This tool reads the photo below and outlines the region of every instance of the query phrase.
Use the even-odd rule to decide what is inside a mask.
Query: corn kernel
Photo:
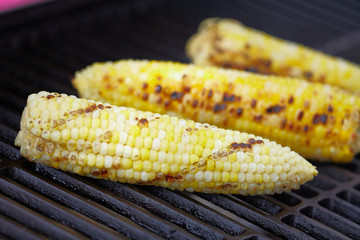
[[[124,169],[127,169],[131,168],[133,163],[132,164],[132,160],[127,158],[123,158],[122,160],[122,164],[121,164]]]

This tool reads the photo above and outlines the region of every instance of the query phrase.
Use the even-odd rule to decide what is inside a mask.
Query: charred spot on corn
[[[149,121],[145,118],[141,118],[138,122],[138,124],[137,124],[140,128],[144,128],[148,127],[149,123]]]
[[[156,85],[155,88],[154,92],[155,90],[155,93],[160,93],[162,89],[161,85]]]
[[[270,107],[266,108],[266,112],[270,114],[273,113],[278,113],[284,110],[285,108],[285,106],[283,106],[276,104],[277,105],[269,106]]]
[[[215,104],[214,108],[213,109],[214,112],[216,113],[221,111],[225,109],[226,109],[226,104],[217,104],[219,103]]]

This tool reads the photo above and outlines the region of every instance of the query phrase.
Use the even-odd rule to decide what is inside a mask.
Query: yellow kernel
[[[87,164],[87,157],[86,153],[82,152],[80,152],[79,155],[79,159],[78,164],[83,167]]]
[[[168,152],[169,148],[169,142],[166,140],[162,140],[161,142],[160,149],[161,151]]]
[[[215,161],[211,160],[209,160],[207,161],[206,170],[210,171],[214,171],[215,169]]]
[[[207,140],[206,136],[199,136],[198,140],[198,144],[204,148],[206,146]]]
[[[140,149],[143,147],[143,138],[141,136],[137,136],[135,139],[135,147],[136,147]]]
[[[256,173],[254,177],[255,184],[256,183],[262,183],[263,181],[263,179],[262,174]]]
[[[193,145],[194,145],[198,144],[198,136],[193,134],[193,135],[190,136],[190,144]]]
[[[165,163],[162,163],[161,166],[161,172],[164,174],[168,174],[170,170],[169,164]]]
[[[150,134],[150,129],[148,128],[142,128],[141,131],[140,135],[142,136],[140,137],[144,137],[142,138],[149,136]]]
[[[214,171],[213,174],[213,180],[215,183],[220,182],[221,178],[222,175],[220,171]]]
[[[240,170],[240,163],[236,161],[237,162],[233,162],[232,165],[231,170],[236,173],[238,173]]]
[[[144,142],[144,148],[149,149],[151,148],[152,144],[152,138],[150,137],[145,137]]]
[[[174,142],[170,142],[169,145],[169,152],[174,153],[176,153],[177,152],[178,144]]]
[[[174,163],[175,159],[174,154],[172,153],[167,153],[166,156],[166,162],[170,164]]]
[[[100,114],[100,119],[105,120],[107,120],[109,118],[109,114],[108,111],[101,111]]]
[[[191,154],[190,157],[189,161],[191,162],[189,162],[190,164],[191,165],[199,161],[199,157],[197,155],[193,154]]]
[[[134,177],[134,170],[132,169],[127,169],[125,172],[125,176],[127,180],[133,179]]]
[[[155,162],[153,161],[157,161],[158,157],[158,152],[154,150],[151,149],[150,151],[149,160]]]
[[[79,137],[79,129],[76,127],[75,127],[71,129],[71,138],[74,139],[78,139]]]
[[[238,180],[238,174],[233,172],[231,172],[230,175],[230,181],[233,182],[237,182]]]
[[[124,169],[128,169],[132,167],[132,160],[127,158],[123,158],[122,160],[122,164],[121,164]]]
[[[150,155],[150,153],[149,149],[143,148],[141,148],[140,153],[140,158],[143,160],[148,160]]]
[[[93,117],[91,126],[94,130],[95,129],[99,128],[101,123],[100,119],[96,118],[94,118]]]
[[[78,165],[76,165],[73,167],[73,171],[74,173],[82,175],[81,173],[82,171],[82,167]]]
[[[87,157],[87,166],[91,167],[95,166],[96,160],[96,155],[92,153],[90,154],[88,154]]]
[[[267,146],[263,146],[261,149],[260,154],[264,156],[269,154],[269,147]]]
[[[190,154],[193,153],[194,147],[193,145],[189,144],[187,144],[185,149],[186,153]]]
[[[30,116],[33,118],[38,118],[40,115],[40,109],[38,108],[31,108],[30,112]]]
[[[172,132],[166,132],[166,134],[165,141],[166,139],[169,143],[170,142],[174,140],[174,133]]]
[[[116,154],[116,145],[114,143],[110,143],[109,142],[107,151],[108,155],[111,155],[112,156]]]
[[[92,142],[93,141],[96,139],[95,129],[92,129],[92,128],[88,130],[88,133],[87,140]]]
[[[228,158],[230,162],[235,162],[236,160],[236,153],[232,153],[234,154],[230,154]]]
[[[134,161],[133,164],[133,169],[136,171],[141,171],[143,168],[143,162],[141,161]]]
[[[216,161],[216,168],[215,166],[216,171],[222,171],[224,167],[224,162],[222,161]]]
[[[222,174],[221,178],[222,182],[229,182],[230,180],[230,176],[229,172],[222,172]]]
[[[213,149],[215,146],[215,141],[212,139],[207,139],[205,147],[209,149]]]
[[[86,139],[88,135],[88,128],[85,127],[81,127],[79,130],[79,137],[82,139]]]
[[[152,139],[157,138],[158,134],[158,130],[154,128],[151,128],[150,131],[150,136]]]
[[[150,172],[152,169],[152,162],[150,161],[144,161],[143,164],[143,170],[147,172]]]
[[[135,137],[132,135],[128,135],[128,137],[126,145],[131,146],[129,147],[133,147],[135,144]]]
[[[92,124],[91,126],[92,122],[92,118],[90,117],[85,117],[84,120],[84,124],[83,122],[84,127],[89,128],[91,128]]]
[[[110,139],[110,141],[115,144],[119,142],[119,132],[117,131],[112,131],[111,141]]]
[[[105,159],[104,161],[104,156],[100,154],[99,153],[96,157],[96,165],[94,165],[98,168],[102,168],[104,167]]]
[[[140,135],[140,130],[141,130],[139,126],[135,125],[134,125],[132,126],[131,127],[129,133],[129,134],[134,136],[135,137]]]
[[[226,161],[225,160],[224,165],[223,171],[226,171],[230,172],[231,170],[231,165],[232,167],[231,162],[227,161]]]
[[[200,157],[201,155],[202,157],[203,151],[203,147],[200,145],[195,145],[194,150],[194,154],[195,154]]]

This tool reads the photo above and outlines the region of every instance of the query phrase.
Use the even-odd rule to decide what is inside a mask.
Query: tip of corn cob
[[[139,111],[131,108],[119,107],[104,103],[81,99],[63,94],[45,92],[29,95],[21,120],[21,128],[14,143],[20,147],[20,153],[29,160],[81,175],[126,183],[161,186],[173,189],[211,193],[240,194],[272,194],[299,188],[301,184],[313,179],[317,174],[315,167],[289,148],[263,138],[237,131],[227,130],[204,124],[169,116]]]
[[[357,80],[360,73],[360,66],[344,59],[323,53],[297,43],[290,42],[267,34],[263,32],[247,27],[233,19],[210,18],[205,20],[200,24],[198,32],[193,35],[188,41],[186,45],[186,52],[189,58],[195,63],[199,65],[214,65],[229,68],[233,68],[258,72],[259,73],[302,78],[309,81],[325,83],[338,86],[351,92],[360,93],[360,81]]]

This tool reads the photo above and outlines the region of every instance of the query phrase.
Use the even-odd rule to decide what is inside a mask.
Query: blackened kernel
[[[333,107],[330,103],[327,110],[329,111],[327,112],[333,112]]]
[[[198,100],[196,99],[194,99],[192,105],[193,108],[196,108],[198,104]]]
[[[160,119],[160,117],[155,117],[155,119]]]
[[[74,116],[78,113],[77,112],[73,110],[74,111],[70,111],[69,114],[73,116]]]
[[[107,169],[103,169],[99,172],[101,172],[101,174],[103,177],[107,176],[108,172]]]
[[[143,118],[139,120],[137,125],[142,128],[147,127],[148,127],[148,125],[149,121],[145,118]]]
[[[55,97],[54,95],[47,95],[46,97],[47,99],[51,99]]]
[[[170,97],[172,98],[170,99],[177,100],[178,100],[182,98],[183,94],[184,93],[175,91],[173,92],[172,92]]]
[[[236,112],[237,116],[241,116],[243,112],[243,109],[241,108],[237,108]]]
[[[225,109],[226,108],[226,104],[215,104],[214,108],[214,112],[216,113],[221,111]]]
[[[185,129],[186,131],[190,132],[192,129],[193,128],[189,127]]]
[[[297,120],[301,120],[303,117],[304,113],[305,112],[301,111],[298,113]]]
[[[233,142],[232,144],[231,142],[231,147],[234,149],[236,149],[240,147],[240,144],[235,142]]]
[[[100,175],[100,172],[95,170],[96,171],[92,171],[91,173],[93,176],[97,176]]]
[[[288,103],[291,104],[294,102],[294,97],[292,96],[290,96],[289,100],[288,98]]]
[[[242,148],[246,148],[247,146],[248,145],[244,143],[240,143],[240,147]]]
[[[162,89],[161,85],[156,85],[155,89],[155,93],[160,93]]]
[[[249,140],[248,138],[248,143],[251,144],[255,144],[256,140],[252,138],[250,138]]]
[[[312,72],[308,71],[304,73],[304,76],[309,79],[312,78],[313,75]]]
[[[142,87],[143,89],[147,89],[148,85],[147,83],[143,83]]]
[[[160,96],[156,101],[157,104],[161,104],[163,100]]]
[[[100,104],[96,106],[100,109],[104,109],[104,105]]]
[[[257,145],[258,144],[260,144],[265,143],[261,140],[260,139],[256,140]]]
[[[225,190],[229,190],[232,189],[232,184],[230,183],[225,183],[227,184],[223,184],[222,188]]]
[[[320,115],[319,114],[315,114],[313,117],[313,122],[312,120],[313,124],[317,124],[320,123],[321,119],[320,120]]]
[[[251,149],[252,147],[252,145],[250,144],[245,144],[246,148],[247,148]]]
[[[144,93],[142,97],[142,99],[146,101],[147,100],[148,100],[149,95],[147,94],[149,93]]]
[[[84,113],[84,109],[78,109],[77,112],[79,114],[83,114]]]
[[[309,128],[306,124],[304,127],[304,132],[308,132]]]
[[[271,107],[266,108],[266,112],[269,113],[277,113],[285,109],[285,106],[275,105],[273,106],[269,106]]]
[[[244,68],[244,70],[252,73],[258,73],[258,71],[259,73],[258,68],[254,67],[250,67],[248,68]]]
[[[283,119],[282,119],[281,123],[281,127],[282,129],[285,128],[287,121],[285,118]]]
[[[235,110],[234,108],[230,108],[229,111],[230,114],[233,114]]]
[[[106,109],[111,109],[111,106],[105,106]]]
[[[175,181],[175,177],[171,175],[167,175],[166,178],[166,182],[167,182],[171,183]]]
[[[209,90],[208,94],[208,98],[211,98],[213,94],[213,91],[211,90]]]
[[[254,108],[255,108],[257,104],[257,100],[256,99],[252,99],[251,103],[251,107]]]
[[[187,85],[184,89],[184,92],[190,92],[191,88],[188,86]]]
[[[167,107],[170,105],[170,101],[168,100],[167,99],[164,103],[164,106]]]
[[[241,96],[236,96],[235,100],[236,102],[240,102],[241,100]]]
[[[273,62],[269,59],[270,60],[265,60],[265,65],[266,67],[270,67],[272,63]]]
[[[327,120],[327,115],[326,114],[322,114],[320,117],[320,121],[324,124],[326,124]]]
[[[257,121],[261,121],[263,117],[262,115],[256,115],[255,117],[254,115],[254,120]]]
[[[178,173],[176,173],[174,177],[177,182],[182,182],[183,181],[183,177],[182,174]]]

